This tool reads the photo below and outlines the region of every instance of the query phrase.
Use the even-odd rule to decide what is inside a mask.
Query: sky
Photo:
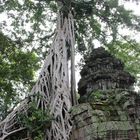
[[[134,14],[139,15],[140,15],[140,4],[136,4],[135,2],[125,2],[122,0],[120,0],[120,4],[124,4],[125,8],[129,9],[134,11]]]

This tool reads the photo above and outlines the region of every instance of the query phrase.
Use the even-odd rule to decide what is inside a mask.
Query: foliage
[[[50,45],[50,40],[49,42],[50,36],[51,38],[54,33],[54,28],[56,20],[56,17],[53,13],[57,11],[57,6],[55,2],[51,0],[32,1],[30,0],[21,1],[17,0],[8,0],[1,2],[0,7],[1,11],[0,12],[5,14],[6,16],[11,22],[7,23],[4,19],[2,23],[1,21],[1,30],[5,33],[9,32],[7,34],[19,44],[23,44],[22,48],[23,47],[30,50],[36,51],[36,52],[41,58],[46,56],[46,53]],[[10,26],[10,29],[6,27]]]
[[[140,21],[140,17],[134,15],[132,11],[125,9],[123,5],[119,5],[119,0],[91,0],[87,1],[83,0],[79,1],[80,0],[74,0],[76,1],[71,0],[71,6],[74,12],[76,33],[76,40],[79,51],[83,53],[87,50],[87,53],[93,46],[93,40],[97,40],[103,45],[105,45],[112,41],[116,41],[119,37],[118,30],[120,28],[127,28],[139,31],[140,29],[139,23]],[[1,9],[3,9],[1,12],[7,13],[7,15],[12,21],[10,30],[11,36],[19,42],[24,44],[26,46],[37,43],[36,47],[32,47],[39,55],[44,54],[48,49],[50,45],[50,41],[47,41],[52,37],[54,30],[54,26],[56,22],[56,12],[62,8],[62,4],[59,6],[55,0],[44,0],[38,1],[40,0],[33,1],[27,0],[23,1],[7,0],[1,4]],[[65,9],[70,2],[65,0],[63,9]],[[3,20],[2,28],[6,28],[6,24]],[[26,25],[29,25],[29,29],[28,31]]]
[[[119,5],[119,1],[118,0],[98,1],[99,0],[93,1],[92,0],[87,2],[83,1],[79,2],[78,0],[74,7],[76,15],[75,14],[76,22],[76,36],[77,42],[82,43],[82,47],[81,48],[81,44],[77,45],[82,49],[84,49],[83,47],[86,46],[88,52],[93,46],[92,41],[95,39],[99,41],[103,46],[113,41],[114,42],[119,39],[119,34],[118,29],[122,27],[123,28],[129,28],[135,30],[139,30],[138,24],[140,20],[140,18],[135,16],[132,11],[126,10],[125,9],[123,5]],[[87,46],[86,44],[87,41]]]
[[[99,91],[95,91],[91,93],[89,97],[90,102],[91,101],[94,100],[98,102],[101,98],[103,94]]]
[[[129,99],[130,98],[128,98],[131,93],[129,90],[119,89],[110,89],[105,91],[99,90],[93,91],[88,98],[88,102],[89,101],[94,104],[98,103],[106,105],[110,104],[111,105],[117,105],[119,103],[121,105]]]
[[[130,43],[126,41],[125,42],[119,41],[114,42],[116,43],[111,43],[107,45],[108,50],[114,55],[119,58],[124,62],[126,71],[130,72],[130,73],[136,77],[139,82],[139,75],[138,75],[140,72],[140,44],[136,43],[136,40],[135,42],[134,40]]]
[[[42,110],[41,108],[37,108],[37,103],[35,102],[30,102],[29,105],[28,113],[27,114],[23,113],[19,114],[18,117],[18,121],[21,126],[26,127],[28,132],[29,132],[30,137],[35,140],[42,140],[44,136],[44,135],[43,131],[44,133],[45,128],[50,127],[52,119],[52,115],[51,117],[49,110]]]
[[[23,94],[27,94],[34,81],[35,72],[39,67],[38,59],[35,53],[27,51],[23,51],[20,47],[9,38],[0,33],[0,120],[4,118],[9,112],[19,101]]]

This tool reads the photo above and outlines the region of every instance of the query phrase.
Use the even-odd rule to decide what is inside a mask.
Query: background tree
[[[31,52],[22,50],[17,44],[7,37],[0,33],[0,120],[4,118],[12,109],[15,105],[20,102],[20,100],[26,96],[27,96],[28,93],[34,82],[35,71],[39,68],[39,65],[38,60],[39,60],[35,54]]]

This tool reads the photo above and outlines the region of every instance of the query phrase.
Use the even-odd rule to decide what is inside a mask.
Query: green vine
[[[35,102],[30,102],[29,105],[29,109],[27,113],[28,114],[23,113],[19,114],[18,117],[18,121],[21,126],[26,127],[28,133],[30,137],[34,140],[42,140],[44,137],[44,132],[45,128],[46,128],[50,127],[51,123],[51,122],[53,119],[53,118],[50,114],[49,110],[42,110],[41,108],[37,108],[37,103]]]

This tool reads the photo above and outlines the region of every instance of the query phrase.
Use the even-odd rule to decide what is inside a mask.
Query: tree
[[[23,100],[6,118],[5,120],[0,123],[0,127],[1,131],[0,138],[3,140],[8,138],[13,139],[15,139],[15,135],[17,138],[21,137],[21,139],[31,139],[32,137],[32,132],[36,134],[40,134],[36,132],[35,132],[30,126],[26,127],[27,126],[25,122],[21,123],[17,120],[17,117],[22,111],[25,116],[25,119],[31,117],[31,119],[27,120],[27,122],[31,122],[32,120],[36,121],[36,118],[37,120],[36,115],[39,116],[35,113],[33,113],[30,107],[30,103],[36,102],[34,103],[36,103],[35,107],[37,110],[48,111],[52,116],[55,120],[51,122],[48,129],[46,128],[43,129],[44,133],[44,139],[53,139],[57,140],[62,139],[66,140],[70,138],[71,123],[69,111],[71,106],[69,87],[68,69],[67,44],[66,46],[67,42],[70,46],[70,48],[74,48],[74,24],[74,20],[72,15],[71,12],[67,15],[68,19],[67,17],[63,22],[63,15],[60,11],[58,18],[57,26],[57,30],[55,34],[55,38],[51,48],[50,49],[48,56],[42,69],[38,79],[35,85],[32,89],[28,97]],[[48,123],[43,118],[41,120],[44,122]],[[37,123],[41,123],[41,128],[43,127],[41,122],[40,121]],[[21,133],[24,131],[26,133]],[[30,133],[28,130],[29,127]],[[24,119],[20,119],[23,120],[24,122]],[[38,130],[38,127],[37,129],[34,130]]]
[[[139,31],[140,29],[139,25],[140,17],[134,15],[132,11],[126,10],[123,5],[119,5],[119,0],[102,0],[104,1],[96,0],[91,0],[87,1],[81,0],[82,1],[74,0],[76,1],[71,0],[71,6],[74,12],[75,21],[76,37],[77,44],[78,50],[82,52],[86,50],[89,51],[89,47],[91,47],[91,41],[95,39],[100,41],[103,46],[113,41],[114,42],[119,39],[118,28],[127,28]],[[1,9],[5,12],[12,21],[10,31],[13,38],[17,40],[20,44],[21,42],[27,46],[27,44],[38,42],[38,49],[34,47],[34,48],[39,54],[39,51],[46,51],[48,48],[50,43],[48,40],[53,34],[54,30],[53,26],[56,21],[56,14],[58,10],[65,10],[66,8],[57,5],[57,1],[53,0],[45,0],[37,1],[39,0],[34,1],[26,0],[22,2],[22,3],[18,1],[12,0],[11,1],[7,0],[1,5]],[[30,25],[30,31],[25,27]],[[5,23],[4,21],[2,27],[5,28]],[[69,4],[67,0],[64,2]],[[23,36],[22,38],[18,36]]]
[[[119,0],[91,0],[87,1],[83,0],[79,1],[80,0],[72,0],[71,5],[75,19],[75,30],[77,51],[86,56],[92,49],[94,47],[93,40],[98,40],[102,46],[106,46],[109,51],[113,53],[115,52],[117,56],[121,58],[128,63],[126,68],[132,73],[136,75],[140,72],[137,68],[134,62],[138,62],[138,58],[139,54],[135,52],[137,52],[139,46],[137,42],[129,37],[131,36],[124,36],[119,33],[119,29],[124,28],[135,31],[140,31],[140,27],[139,25],[140,21],[140,17],[134,15],[132,11],[125,9],[123,5],[119,5]],[[22,1],[12,0],[8,0],[1,2],[0,7],[1,11],[0,12],[5,14],[11,20],[11,24],[8,25],[7,21],[3,21],[1,25],[1,31],[11,37],[23,50],[27,49],[28,51],[35,52],[39,57],[43,59],[46,55],[51,42],[51,39],[54,33],[54,28],[56,21],[56,14],[59,9],[65,11],[67,7],[69,1],[65,0],[65,6],[61,8],[61,5],[57,5],[57,1],[53,0],[37,0],[33,1],[29,0]],[[10,29],[6,28],[10,25]],[[131,56],[130,58],[130,54],[134,54]],[[131,58],[131,63],[129,62]],[[128,52],[130,53],[123,53]]]
[[[80,1],[76,0],[71,2],[71,7],[72,7],[75,19],[75,29],[77,49],[82,54],[87,55],[90,51],[94,45],[92,41],[96,39],[100,42],[102,46],[106,46],[110,52],[115,54],[122,59],[127,63],[127,68],[130,72],[136,76],[140,72],[134,62],[138,62],[138,53],[134,53],[139,51],[137,51],[139,46],[136,41],[132,40],[127,36],[120,35],[119,28],[126,28],[135,31],[140,31],[140,27],[139,25],[140,21],[140,17],[134,15],[132,11],[126,10],[123,5],[119,5],[119,0],[110,0],[106,1],[94,0],[86,1],[82,0]],[[11,20],[10,29],[7,28],[8,24],[6,20],[2,22],[1,27],[1,31],[11,37],[21,49],[28,50],[28,54],[30,55],[29,50],[36,53],[40,57],[44,59],[46,55],[51,42],[51,39],[54,33],[54,29],[53,26],[56,21],[56,14],[58,10],[66,10],[65,7],[58,6],[56,0],[44,0],[38,1],[40,0],[33,1],[27,0],[23,1],[7,0],[0,3],[1,13],[5,13],[10,20]],[[133,53],[131,57],[126,53],[126,49],[130,54]],[[67,6],[69,1],[65,1],[65,6]],[[13,79],[17,76],[19,79],[18,74],[15,74],[15,77],[13,75]],[[24,81],[29,80],[25,78],[21,76]],[[25,58],[24,53],[22,57]],[[130,64],[130,58],[132,62]],[[11,53],[15,51],[14,49]],[[27,29],[27,25],[29,26]]]
[[[121,59],[124,62],[126,71],[131,72],[132,75],[135,76],[137,81],[135,85],[138,86],[139,86],[140,82],[140,74],[139,76],[140,72],[139,70],[140,68],[140,44],[135,42],[136,41],[130,42],[117,41],[117,42],[109,44],[108,45],[109,51],[117,57]]]
[[[4,118],[13,108],[14,106],[18,104],[23,97],[27,95],[34,82],[35,71],[39,68],[39,65],[38,60],[39,60],[35,54],[31,52],[22,50],[18,45],[9,38],[1,33],[0,34],[0,120]]]
[[[109,47],[117,44],[120,36],[118,32],[117,28],[120,28],[123,24],[123,27],[128,27],[134,29],[134,30],[139,29],[138,22],[139,24],[139,19],[135,16],[133,15],[131,11],[126,11],[123,6],[119,6],[118,1],[110,1],[112,0],[104,1],[95,0],[97,1],[90,0],[92,1],[72,1],[71,4],[71,8],[75,10],[75,15],[76,23],[75,21],[76,32],[75,30],[76,36],[77,46],[79,46],[82,48],[78,50],[84,54],[86,50],[88,54],[92,48],[92,39],[98,39],[101,43],[102,45],[109,46],[108,49],[112,49],[114,47]],[[48,31],[46,29],[42,30],[41,31],[41,26],[46,16],[45,10],[56,12],[58,8],[61,11],[63,11],[65,18],[65,13],[67,13],[67,5],[69,5],[68,0],[66,1],[60,1],[63,3],[63,7],[58,6],[55,1],[52,0],[48,1],[44,0],[40,1],[34,1],[34,2],[26,0],[22,3],[13,0],[11,1],[5,1],[1,7],[6,9],[8,12],[9,17],[11,17],[16,18],[15,23],[13,22],[16,26],[13,26],[15,30],[14,29],[10,36],[14,35],[13,39],[15,39],[18,44],[22,44],[26,45],[22,47],[22,49],[26,46],[27,48],[29,42],[33,41],[37,43],[39,40],[40,46],[46,43],[45,50],[46,52],[49,45],[45,42],[48,37],[48,35],[44,34]],[[28,20],[32,22],[32,31],[27,32],[20,28],[16,28],[19,26],[20,27],[26,23],[28,22]],[[22,16],[21,15],[25,16],[21,21],[16,19],[18,19]],[[40,49],[34,48],[36,52]],[[20,34],[24,35],[20,38],[19,36]],[[41,90],[45,92],[46,88]],[[47,69],[49,72],[49,65]],[[16,31],[15,33],[16,29],[18,29],[17,32]],[[14,10],[16,11],[14,14]],[[110,30],[109,34],[108,30]],[[57,89],[57,85],[55,88]],[[63,99],[63,97],[59,98]],[[62,111],[58,112],[62,113]],[[40,53],[37,54],[40,55]],[[53,18],[53,13],[52,16]],[[50,34],[49,37],[51,36]],[[110,37],[111,39],[108,38]],[[64,73],[63,76],[65,75]]]

